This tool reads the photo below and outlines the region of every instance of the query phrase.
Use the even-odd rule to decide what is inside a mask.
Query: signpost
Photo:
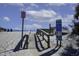
[[[62,35],[62,23],[61,19],[57,20],[56,21],[56,34],[57,44],[57,46],[59,41],[60,41],[60,45],[61,45]]]
[[[13,52],[15,52],[22,49],[28,49],[28,40],[29,36],[25,34],[23,37],[23,35],[24,23],[24,18],[26,17],[26,13],[23,9],[21,12],[22,24],[22,32],[21,39],[14,49]],[[24,42],[24,46],[23,44]],[[26,38],[26,39],[25,40],[25,38]]]
[[[24,18],[26,17],[26,13],[23,9],[21,12],[22,24],[22,37],[20,38],[23,38],[23,34],[24,24]]]

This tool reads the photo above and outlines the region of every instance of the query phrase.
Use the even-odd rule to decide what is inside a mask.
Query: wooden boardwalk
[[[56,37],[55,36],[51,37],[50,41],[51,43],[51,48],[48,49],[41,52],[39,52],[36,48],[35,44],[35,40],[34,35],[36,33],[31,32],[33,33],[29,33],[31,34],[24,32],[29,35],[29,41],[28,39],[29,44],[28,45],[28,49],[20,50],[16,52],[13,52],[13,50],[19,41],[20,41],[21,37],[21,32],[0,32],[0,55],[5,56],[3,55],[10,56],[38,56],[53,49],[56,45],[56,40],[55,42]],[[60,55],[58,54],[61,50],[62,51],[63,48],[61,48],[58,52],[53,55]],[[43,40],[42,42],[45,47],[46,45],[44,41]],[[66,41],[63,40],[63,44],[65,42],[66,45]],[[41,37],[40,36],[40,38],[41,38]],[[64,37],[63,36],[63,38],[64,38]],[[68,42],[68,41],[67,40],[67,42]]]

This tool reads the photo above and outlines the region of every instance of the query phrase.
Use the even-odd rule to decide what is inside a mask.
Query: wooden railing
[[[50,44],[50,36],[53,36],[55,34],[53,33],[44,31],[46,30],[41,29],[37,29],[37,31],[35,35],[35,39],[39,41],[35,41],[40,44],[40,45],[42,49],[41,51],[42,51],[51,47]],[[47,43],[47,47],[44,47],[43,43],[42,45],[42,41],[46,41],[44,42]],[[39,46],[37,43],[36,46],[39,51],[40,49],[41,48],[37,46]],[[40,39],[40,35],[42,38],[43,39]],[[45,38],[46,35],[47,38]],[[48,28],[48,30],[49,30],[49,29]]]

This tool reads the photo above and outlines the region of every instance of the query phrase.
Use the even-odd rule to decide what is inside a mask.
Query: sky
[[[21,3],[6,3],[8,4],[4,3],[5,4],[1,3],[3,4],[0,3],[0,27],[2,27],[8,29],[19,29],[20,31],[22,24],[22,20],[20,15],[22,15],[20,13],[22,9],[24,9],[26,13],[26,17],[24,21],[24,30],[35,30],[39,28],[49,28],[49,24],[51,24],[53,28],[56,24],[56,20],[58,19],[61,19],[62,21],[63,26],[65,26],[69,28],[71,27],[68,25],[73,25],[72,20],[74,20],[73,16],[75,13],[75,6],[78,4],[72,3],[23,3],[25,4]]]

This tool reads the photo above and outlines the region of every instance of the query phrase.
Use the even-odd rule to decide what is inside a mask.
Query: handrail
[[[55,34],[48,33],[42,29],[39,29],[42,33],[48,36],[53,36]]]
[[[28,35],[24,35],[17,45],[16,46],[13,51],[14,52],[19,51],[17,50],[28,49],[28,40],[29,36]],[[26,37],[26,38],[23,48],[22,46],[23,42],[25,37]],[[26,46],[27,46],[27,47],[26,48]]]

